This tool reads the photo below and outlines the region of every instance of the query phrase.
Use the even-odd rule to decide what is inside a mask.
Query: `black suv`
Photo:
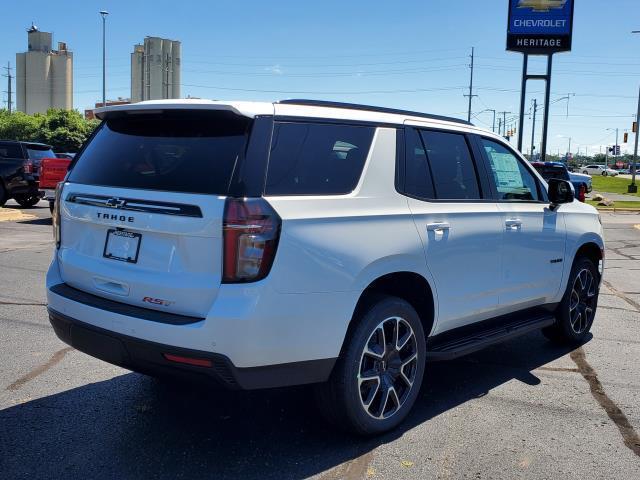
[[[0,207],[7,201],[12,198],[23,207],[31,207],[38,203],[41,195],[38,187],[40,159],[56,156],[50,146],[40,143],[0,140]]]

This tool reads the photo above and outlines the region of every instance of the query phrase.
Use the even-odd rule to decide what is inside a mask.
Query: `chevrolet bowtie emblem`
[[[516,8],[530,8],[536,12],[547,12],[553,9],[562,9],[568,0],[520,0]]]
[[[123,207],[126,203],[126,200],[124,200],[116,197],[114,198],[110,198],[105,202],[107,206],[111,207],[112,208],[119,208]]]

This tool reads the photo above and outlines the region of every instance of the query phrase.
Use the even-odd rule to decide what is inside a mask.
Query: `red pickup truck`
[[[41,160],[40,166],[39,185],[40,190],[44,192],[44,199],[49,201],[50,210],[53,211],[55,195],[55,189],[58,183],[63,181],[72,159],[68,158],[45,158]]]

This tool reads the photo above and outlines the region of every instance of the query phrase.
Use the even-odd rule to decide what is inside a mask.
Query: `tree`
[[[0,110],[0,139],[31,141],[38,141],[40,137],[42,118],[39,116],[34,116],[28,115],[22,112],[16,112],[9,114],[7,110]]]
[[[0,139],[43,142],[51,145],[54,151],[63,152],[77,152],[84,142],[100,122],[94,120],[90,121],[85,119],[77,110],[51,109],[45,114],[27,115],[21,112],[14,112],[9,114],[7,110],[0,110]]]

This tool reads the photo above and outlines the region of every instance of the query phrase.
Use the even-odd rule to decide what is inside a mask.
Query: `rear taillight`
[[[56,248],[59,249],[61,241],[61,226],[60,205],[64,183],[65,182],[61,182],[57,184],[55,191],[54,205],[52,213],[52,218],[53,232]]]
[[[585,185],[581,184],[579,188],[578,196],[578,200],[581,202],[585,202],[585,199],[586,189]]]
[[[225,205],[225,210],[223,224],[224,255],[223,260],[223,282],[228,283],[257,281],[263,278],[268,274],[274,260],[280,233],[281,219],[265,199],[259,198],[227,198]]]
[[[24,173],[28,174],[32,174],[35,173],[36,169],[34,165],[31,160],[26,160],[23,165],[24,171]]]

